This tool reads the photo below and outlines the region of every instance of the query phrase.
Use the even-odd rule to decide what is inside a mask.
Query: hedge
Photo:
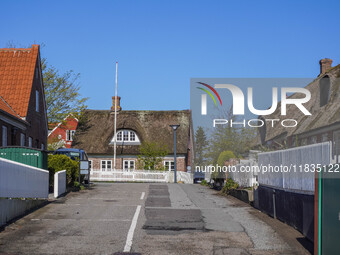
[[[57,172],[64,170],[66,170],[67,185],[69,186],[73,186],[75,181],[78,179],[79,173],[79,162],[71,159],[65,155],[49,155],[48,158],[48,168],[50,176],[50,186],[53,186],[54,174]]]

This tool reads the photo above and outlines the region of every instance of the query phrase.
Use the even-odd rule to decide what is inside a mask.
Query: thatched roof
[[[186,154],[188,151],[188,144],[191,125],[191,114],[189,110],[182,111],[120,111],[117,115],[117,131],[121,129],[127,129],[135,131],[141,141],[155,142],[166,145],[168,147],[170,154],[173,154],[173,131],[169,125],[172,124],[179,124],[180,126],[177,132],[177,154]],[[79,121],[72,147],[84,149],[89,154],[104,154],[113,155],[114,151],[113,145],[110,142],[114,135],[114,115],[110,111],[100,110],[87,110]],[[117,146],[117,155],[139,155],[139,145],[125,145],[123,146]]]
[[[305,108],[313,115],[309,116],[305,116],[295,105],[287,105],[287,116],[281,116],[281,106],[279,102],[278,107],[274,113],[263,118],[266,119],[293,119],[297,120],[298,124],[296,127],[287,128],[280,125],[276,125],[272,128],[270,123],[266,127],[265,141],[271,140],[284,137],[288,137],[294,135],[299,135],[314,130],[334,124],[340,121],[340,65],[337,65],[324,74],[321,75],[305,87],[307,89],[311,92],[311,97],[310,101],[304,104]],[[330,95],[328,103],[320,108],[320,81],[326,76],[328,76],[330,80]],[[293,94],[288,98],[301,98],[302,94]],[[258,144],[261,143],[259,135],[258,137]]]

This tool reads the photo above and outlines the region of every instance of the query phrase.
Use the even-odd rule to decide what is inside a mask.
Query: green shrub
[[[74,187],[79,188],[80,186],[79,182],[77,181],[74,182]]]
[[[66,170],[66,174],[67,186],[72,186],[77,179],[78,179],[79,173],[79,162],[71,159],[65,155],[49,155],[48,158],[48,168],[50,175],[50,185],[53,185],[54,175],[57,172],[64,170]]]
[[[217,160],[217,165],[221,166],[222,168],[224,165],[225,161],[227,161],[231,159],[232,158],[236,158],[236,157],[232,151],[225,151],[221,152]]]
[[[206,180],[202,180],[201,183],[201,185],[206,186],[208,185],[208,182]]]
[[[236,190],[239,186],[239,184],[230,178],[227,178],[226,183],[222,189],[222,192],[226,194],[231,194],[229,193],[233,190]]]
[[[236,157],[232,151],[222,151],[219,156],[217,160],[217,165],[221,167],[221,169],[222,169],[226,161],[227,161],[233,158],[237,158]],[[214,172],[212,172],[211,177],[217,185],[218,182],[221,186],[222,185],[225,179],[225,172],[221,171],[221,172],[216,169],[216,171]]]

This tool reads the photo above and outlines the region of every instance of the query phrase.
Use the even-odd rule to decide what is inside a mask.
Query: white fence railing
[[[135,182],[173,182],[174,178],[174,173],[169,171],[165,171],[143,170],[134,170],[132,171],[128,170],[102,171],[98,169],[92,169],[90,172],[90,181],[113,181],[124,182],[128,181]],[[185,183],[193,183],[193,179],[191,174],[185,172],[177,171],[177,181],[181,181]]]
[[[0,158],[0,197],[7,198],[48,198],[49,180],[49,173],[48,171],[26,165],[9,160]]]
[[[254,160],[240,160],[240,163],[235,166],[235,171],[229,171],[227,176],[231,178],[235,181],[242,187],[252,187],[257,183],[256,179],[257,173],[256,171],[250,171],[256,168],[253,167],[257,166],[257,162]]]
[[[54,197],[56,198],[65,193],[66,191],[66,170],[62,170],[64,171],[60,171],[56,173],[55,172],[54,179]]]
[[[332,155],[331,143],[329,142],[298,147],[290,149],[268,152],[258,154],[258,164],[260,171],[258,174],[258,180],[260,184],[262,184],[285,189],[305,191],[314,191],[314,184],[315,174],[312,170],[314,167],[326,165],[330,164]],[[277,168],[278,171],[269,171],[265,172],[261,171],[265,165],[268,170],[273,169],[269,166],[288,169],[290,171],[282,171]]]

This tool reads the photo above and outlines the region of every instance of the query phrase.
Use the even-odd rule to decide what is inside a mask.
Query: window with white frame
[[[32,137],[29,137],[28,140],[28,147],[32,147],[33,145],[33,141]]]
[[[93,160],[89,160],[89,169],[91,172],[93,164]]]
[[[75,134],[75,130],[66,130],[66,140],[69,141],[73,141],[73,138]]]
[[[111,171],[112,169],[112,160],[101,160],[101,170],[104,171]]]
[[[123,161],[124,169],[125,170],[135,170],[135,161],[133,160],[125,160]]]
[[[20,136],[20,146],[25,146],[25,142],[26,138],[25,134],[21,133]]]
[[[39,112],[39,92],[40,91],[36,90],[36,112]]]
[[[165,170],[172,171],[174,171],[174,161],[166,160],[168,161],[164,161],[164,166]]]
[[[7,146],[7,128],[6,126],[2,126],[2,146]]]
[[[117,132],[116,136],[117,138],[117,142],[126,143],[140,143],[139,139],[137,135],[134,131],[130,130],[121,130]],[[114,140],[110,141],[113,142]]]

